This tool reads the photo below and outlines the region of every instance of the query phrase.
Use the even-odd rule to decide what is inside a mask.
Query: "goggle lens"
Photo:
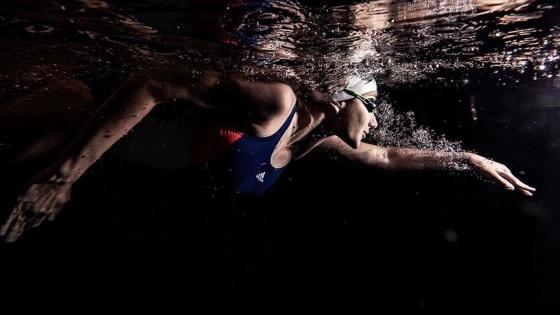
[[[377,106],[375,103],[375,98],[373,97],[365,97],[350,89],[345,88],[344,91],[349,94],[360,100],[362,103],[366,108],[368,112],[373,113],[377,116],[378,112]]]

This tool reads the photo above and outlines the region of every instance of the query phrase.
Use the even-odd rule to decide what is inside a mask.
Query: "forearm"
[[[438,170],[464,170],[468,168],[472,165],[472,160],[473,154],[465,152],[452,152],[423,150],[404,148],[385,148],[385,157],[380,164],[380,166],[386,169],[400,169],[421,170],[425,169]]]
[[[152,90],[151,81],[141,76],[136,76],[124,83],[92,116],[63,151],[56,162],[54,170],[59,178],[66,182],[74,182],[114,144],[144,117],[149,113],[156,103]]]
[[[426,169],[439,170],[466,170],[473,171],[499,184],[507,190],[517,189],[522,193],[528,196],[532,195],[536,188],[527,185],[513,175],[506,165],[488,159],[475,153],[463,152],[448,152],[423,150],[404,148],[388,148],[365,143],[361,143],[357,149],[352,148],[338,137],[332,136],[323,140],[318,146],[330,153],[335,152],[339,161],[347,162],[350,166],[364,168],[373,168],[391,170],[422,170]]]
[[[361,143],[357,149],[353,149],[338,137],[330,137],[321,142],[320,146],[329,151],[335,151],[339,157],[339,160],[347,163],[350,167],[367,168],[373,168],[391,170],[415,170],[430,169],[434,170],[455,169],[465,169],[472,165],[473,154],[464,152],[447,152],[391,147],[382,147],[367,143]]]

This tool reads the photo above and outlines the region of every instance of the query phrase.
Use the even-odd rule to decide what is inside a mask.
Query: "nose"
[[[377,120],[374,114],[372,113],[370,113],[370,117],[369,126],[375,129],[376,127],[377,129],[378,124]]]

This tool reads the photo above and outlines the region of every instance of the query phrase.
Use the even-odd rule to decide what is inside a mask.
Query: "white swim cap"
[[[350,89],[359,94],[362,95],[370,92],[377,91],[377,85],[375,79],[372,78],[368,79],[363,79],[354,75],[350,75],[345,81],[345,87],[337,92],[333,97],[333,101],[342,101],[352,99],[356,97],[344,91],[344,89]]]

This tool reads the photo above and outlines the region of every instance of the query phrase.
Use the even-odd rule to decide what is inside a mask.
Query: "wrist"
[[[463,152],[461,153],[460,162],[463,164],[467,166],[471,165],[472,164],[472,160],[473,154],[468,152]]]
[[[91,163],[85,160],[85,156],[84,158],[73,158],[67,159],[57,164],[55,168],[55,175],[57,181],[71,184],[78,180],[85,172]]]
[[[472,165],[472,158],[473,154],[468,152],[458,152],[460,153],[456,153],[456,159],[454,159],[454,162],[452,166],[457,170],[463,171],[465,170],[469,170]]]

